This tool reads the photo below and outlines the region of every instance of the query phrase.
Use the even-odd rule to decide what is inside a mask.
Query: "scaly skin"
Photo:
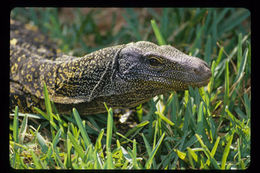
[[[158,46],[150,42],[144,41],[114,46],[102,49],[91,53],[79,58],[62,54],[48,38],[40,33],[37,28],[27,25],[23,25],[18,22],[11,20],[10,43],[10,110],[18,104],[20,112],[35,112],[34,106],[45,110],[43,95],[43,82],[46,83],[50,98],[54,102],[56,107],[60,113],[69,113],[74,106],[82,114],[92,114],[105,112],[104,101],[109,107],[116,108],[123,108],[134,107],[149,100],[156,95],[175,90],[186,90],[188,86],[199,87],[206,85],[211,77],[211,72],[206,63],[198,58],[186,55],[178,50],[171,46]]]

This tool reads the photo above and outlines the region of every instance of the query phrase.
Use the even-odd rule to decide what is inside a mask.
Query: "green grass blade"
[[[198,163],[198,155],[196,154],[194,150],[189,147],[187,147],[188,154],[191,156],[192,156],[192,157],[196,163],[197,161]]]
[[[90,139],[82,123],[82,120],[79,115],[77,110],[74,108],[73,109],[73,114],[79,129],[82,136],[84,142],[86,146],[86,149],[91,143]]]
[[[98,150],[102,149],[102,145],[101,141],[104,134],[104,129],[101,129],[101,130],[96,141],[95,146],[95,150],[100,151]]]
[[[229,63],[230,62],[226,61],[225,68],[226,69],[225,76],[225,86],[224,101],[224,106],[228,105],[229,101],[229,82],[230,84],[229,75]]]
[[[211,51],[212,45],[211,47],[212,40],[210,35],[208,35],[207,40],[205,47],[205,53],[204,60],[208,63],[206,64],[210,64],[210,57],[211,53],[212,49]]]
[[[222,58],[223,53],[224,49],[224,47],[221,47],[219,51],[218,56],[216,62],[216,66],[218,66]]]
[[[46,155],[46,160],[49,166],[49,168],[55,168],[54,164],[55,166],[55,164],[52,157],[53,151],[53,147],[49,147],[48,151]]]
[[[203,106],[204,108],[203,103],[202,101],[199,106],[198,116],[197,123],[197,132],[196,133],[200,135],[202,135],[203,129],[204,129],[203,122],[204,117],[203,116]]]
[[[151,20],[151,24],[154,32],[159,45],[165,45],[166,43],[161,33],[160,32],[160,31],[155,21],[156,20]]]
[[[140,105],[136,107],[136,111],[139,122],[143,121],[142,120],[143,114],[142,104],[140,104]]]
[[[112,138],[113,122],[113,113],[112,108],[109,108],[108,111],[107,127],[107,133],[106,144],[106,148],[107,152],[111,152],[111,147],[110,149],[111,145]]]
[[[55,137],[52,142],[52,143],[55,148],[57,144],[58,144],[60,136],[61,136],[61,130],[59,129],[55,136]]]
[[[214,78],[215,80],[214,75],[216,66],[216,62],[214,61],[213,60],[211,67],[212,77],[210,78],[210,82],[208,84],[208,92],[210,95],[212,91],[214,86]]]
[[[216,23],[219,23],[222,19],[223,21],[223,19],[225,16],[230,10],[230,8],[225,8],[217,15],[215,21],[216,19]]]
[[[107,151],[107,159],[105,163],[104,169],[114,169],[113,162],[112,153],[109,151]]]
[[[65,168],[64,163],[63,165],[62,160],[59,154],[59,151],[57,149],[57,145],[59,141],[59,139],[61,135],[61,129],[59,129],[53,140],[52,144],[54,152],[56,153],[54,156],[55,159],[57,164],[63,169]]]
[[[232,13],[233,14],[229,16],[229,17],[225,19],[225,22],[218,27],[220,27],[219,32],[220,36],[223,33],[227,32],[239,25],[241,25],[242,21],[243,21],[250,16],[250,11],[249,11],[246,9],[243,10],[239,10]]]
[[[100,162],[100,158],[97,152],[97,151],[94,150],[94,169],[102,169],[103,168],[101,163]]]
[[[48,149],[48,147],[45,140],[44,139],[37,130],[36,135],[37,139],[41,147],[41,151],[44,153],[47,153]]]
[[[195,54],[196,50],[196,49],[200,49],[201,48],[201,44],[202,38],[201,38],[203,34],[205,29],[205,25],[199,26],[201,25],[197,25],[196,30],[196,37],[194,42],[191,48],[190,53],[191,51],[193,55],[196,56]]]
[[[194,17],[192,18],[191,25],[192,26],[196,24],[202,20],[204,20],[202,19],[206,16],[204,15],[207,15],[208,11],[208,9],[204,8],[206,9],[201,8],[203,9],[200,8],[197,8],[196,11],[196,13]]]
[[[48,92],[47,87],[45,81],[44,84],[44,97],[47,114],[49,115],[49,118],[52,112],[51,102],[50,101]]]
[[[28,118],[27,113],[23,119],[20,130],[19,131],[19,143],[23,144],[21,143],[23,143],[26,132],[28,122]]]
[[[219,135],[211,151],[211,155],[213,158],[215,154],[220,140],[220,139]],[[208,165],[210,164],[210,160],[209,158],[206,162],[207,166]]]
[[[20,143],[19,142],[18,131],[19,133],[19,127],[18,112],[18,106],[16,106],[15,109],[14,117],[13,122],[13,138],[14,144],[13,142],[14,150],[14,155],[12,161],[12,166],[13,168],[17,168],[17,164],[16,163],[19,159],[19,154],[17,152],[17,148],[18,148],[16,144]]]
[[[71,155],[72,144],[67,134],[66,138],[66,140],[67,144],[66,142],[67,150],[67,162],[65,164],[67,169],[68,168],[72,168],[72,164]],[[68,127],[67,133],[69,132],[69,128]]]
[[[149,121],[147,120],[145,121],[144,121],[138,124],[133,128],[128,131],[124,136],[127,137],[131,135],[132,134],[137,131],[137,130],[142,128],[148,124],[149,124]]]
[[[162,136],[160,138],[153,150],[150,157],[148,159],[145,165],[146,170],[147,169],[150,169],[153,159],[160,146],[165,135],[165,131]]]
[[[238,37],[238,43],[237,58],[237,69],[240,69],[240,67],[242,59],[242,33],[240,33]]]
[[[197,156],[196,153],[192,151],[192,149],[188,147],[187,150],[188,151],[188,158],[190,164],[193,170],[196,167],[194,166],[193,159],[195,160],[193,157],[196,157]],[[192,155],[192,154],[194,154]],[[195,155],[193,156],[193,155]]]
[[[229,138],[225,147],[222,157],[221,165],[221,169],[225,169],[226,168],[226,164],[227,158],[229,154],[231,143],[232,145],[233,136],[234,132]]]
[[[174,149],[174,152],[176,152],[177,156],[182,160],[186,161],[186,153],[181,151],[177,149]]]
[[[227,114],[227,116],[231,121],[231,122],[234,126],[234,127],[238,126],[239,128],[243,128],[244,126],[244,124],[240,121],[230,112],[228,108],[225,109],[227,110],[225,110]]]
[[[156,145],[157,134],[159,130],[157,129],[159,129],[158,126],[158,121],[155,121],[155,127],[153,139],[153,147],[152,148],[154,149]]]
[[[208,148],[204,143],[200,136],[197,134],[195,134],[195,135],[199,142],[202,147],[205,154],[210,161],[214,167],[216,169],[220,169],[220,168],[217,162],[211,154],[211,153]]]
[[[85,154],[82,147],[78,144],[77,139],[75,139],[75,137],[71,134],[73,133],[69,132],[67,134],[74,148],[81,158],[84,159]]]
[[[123,14],[124,19],[126,20],[131,30],[131,32],[135,33],[132,35],[138,39],[136,40],[141,40],[142,37],[138,29],[139,28],[138,25],[139,25],[138,21],[138,17],[135,11],[133,10],[135,9],[129,8],[124,9],[126,10],[126,12],[128,15]]]
[[[218,35],[217,28],[218,24],[217,26],[217,19],[216,21],[217,17],[217,14],[215,10],[214,9],[213,16],[213,21],[212,26],[210,30],[212,34],[212,44],[216,45],[214,44],[216,44]]]
[[[149,143],[143,133],[142,134],[142,135],[145,145],[148,155],[150,156],[152,151],[151,147]]]
[[[14,117],[13,124],[13,137],[15,142],[18,143],[19,143],[19,138],[18,136],[19,132],[18,134],[19,130],[19,126],[18,115],[18,106],[16,106],[15,109]]]
[[[251,102],[249,98],[247,93],[244,93],[244,96],[243,96],[245,104],[246,114],[249,119],[251,116]]]
[[[50,119],[48,115],[49,114],[47,114],[38,108],[36,107],[34,107],[34,111],[35,110],[40,114],[47,120],[50,121]]]
[[[131,152],[131,150],[128,152],[125,148],[121,146],[121,150],[125,159],[130,163],[132,163]]]
[[[136,149],[137,151],[136,146],[136,141],[134,138],[133,143],[133,151],[132,149],[133,157],[133,165],[134,169],[139,169],[139,167],[137,163],[137,153]]]
[[[51,130],[52,138],[56,137],[55,136],[55,130],[58,130],[58,126],[55,123],[53,117],[54,116],[52,112],[51,102],[50,101],[48,93],[48,90],[45,82],[43,82],[44,84],[43,89],[44,87],[44,97],[46,112],[47,110],[47,115],[48,115],[51,126],[51,128],[50,126]]]
[[[36,169],[42,169],[43,168],[40,162],[40,160],[32,150],[30,152],[32,156],[33,162],[35,166]]]
[[[159,115],[160,118],[168,124],[172,126],[174,126],[174,123],[162,114],[161,112],[157,111],[156,110],[155,114]]]
[[[237,139],[238,149],[238,161],[240,165],[241,170],[242,169],[245,169],[245,165],[243,159],[241,159],[241,148],[240,141],[241,140]]]
[[[116,132],[116,134],[124,139],[129,142],[133,143],[133,140],[131,140],[126,137],[122,134],[118,132]],[[122,142],[120,143],[124,143],[126,142]]]
[[[128,169],[129,161],[127,159],[121,168],[122,170],[127,169]]]
[[[244,54],[242,57],[242,36],[240,33],[239,38],[239,42],[237,48],[238,46],[237,65],[238,72],[232,86],[234,88],[235,87],[236,92],[234,92],[233,93],[234,89],[232,90],[233,94],[232,92],[232,98],[235,98],[236,97],[238,92],[240,88],[240,84],[245,73],[245,71],[244,73],[246,67],[248,54],[248,48],[246,48],[245,52],[244,50]]]

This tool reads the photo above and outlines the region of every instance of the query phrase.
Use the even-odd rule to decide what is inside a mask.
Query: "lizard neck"
[[[113,86],[114,84],[113,79],[113,75],[115,68],[115,64],[117,56],[123,46],[116,46],[99,50],[87,55],[80,58],[73,58],[69,57],[67,61],[61,61],[57,63],[58,67],[56,71],[55,79],[55,95],[52,97],[55,102],[68,104],[73,103],[89,102],[97,97],[104,96],[113,92]]]

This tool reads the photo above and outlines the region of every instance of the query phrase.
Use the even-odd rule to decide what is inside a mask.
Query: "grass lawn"
[[[208,85],[201,88],[189,88],[189,90],[178,92],[174,91],[170,93],[154,97],[149,102],[132,109],[131,116],[135,119],[130,129],[129,124],[122,123],[122,127],[129,128],[125,132],[121,132],[115,124],[119,124],[115,120],[119,113],[115,113],[111,108],[107,108],[107,113],[87,116],[80,116],[76,109],[72,109],[72,115],[60,115],[48,98],[48,94],[45,87],[45,95],[46,111],[39,110],[39,115],[19,113],[17,108],[10,114],[9,149],[9,159],[11,167],[17,169],[175,169],[245,169],[249,167],[251,158],[250,152],[251,140],[251,24],[250,11],[242,8],[141,8],[137,9],[127,8],[118,9],[114,8],[58,8],[14,8],[11,13],[11,17],[22,22],[28,22],[39,27],[41,31],[59,43],[60,51],[77,56],[82,56],[95,50],[113,45],[145,40],[160,44],[169,44],[186,53],[203,59],[211,66],[212,76]]]

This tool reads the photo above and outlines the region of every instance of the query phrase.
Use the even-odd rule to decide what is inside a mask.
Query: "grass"
[[[221,9],[207,8],[198,8],[130,9],[120,9],[122,15],[118,15],[114,10],[106,9],[112,17],[110,25],[105,27],[106,33],[98,33],[101,27],[95,17],[102,14],[102,10],[97,9],[83,15],[83,10],[75,9],[71,12],[76,22],[68,23],[59,21],[60,15],[65,15],[64,11],[51,8],[43,9],[25,8],[19,8],[12,11],[11,16],[22,21],[31,21],[54,39],[64,41],[60,46],[60,50],[77,55],[83,55],[88,52],[115,44],[141,40],[147,40],[163,44],[171,44],[191,55],[201,57],[211,66],[212,77],[207,87],[197,88],[191,88],[183,92],[172,92],[168,94],[157,96],[145,104],[139,106],[131,116],[137,116],[137,125],[124,133],[117,131],[115,118],[116,114],[111,108],[107,108],[107,113],[93,116],[80,116],[75,108],[71,116],[58,114],[49,99],[46,88],[44,93],[46,108],[46,113],[38,109],[39,115],[23,114],[16,108],[10,122],[10,139],[9,158],[11,166],[16,169],[151,169],[245,169],[250,166],[251,156],[251,69],[250,12],[244,9],[225,8]],[[95,35],[95,39],[85,42],[90,35]],[[121,23],[121,27],[114,34],[114,29]],[[119,16],[124,16],[121,20]]]

